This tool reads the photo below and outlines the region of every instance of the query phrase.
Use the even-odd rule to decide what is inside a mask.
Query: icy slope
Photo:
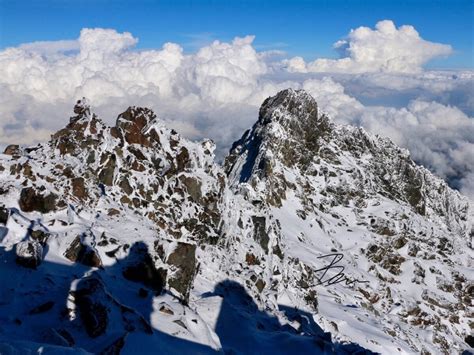
[[[52,136],[50,142],[27,148],[9,146],[0,158],[0,217],[0,354],[28,351],[130,353],[347,353],[376,351],[385,353],[458,352],[467,347],[465,340],[472,328],[472,234],[469,202],[423,168],[416,166],[405,152],[388,141],[351,127],[338,127],[318,111],[317,103],[303,91],[286,90],[263,103],[257,123],[233,147],[223,168],[214,162],[212,141],[190,142],[162,125],[150,109],[131,107],[118,116],[115,126],[107,127],[91,110],[85,99],[78,102],[68,125]]]

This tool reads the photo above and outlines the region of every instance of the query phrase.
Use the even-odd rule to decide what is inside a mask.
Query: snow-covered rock
[[[23,241],[16,244],[16,262],[20,265],[29,268],[35,269],[41,264],[42,260],[43,253],[43,249],[40,243],[34,240],[32,241]]]

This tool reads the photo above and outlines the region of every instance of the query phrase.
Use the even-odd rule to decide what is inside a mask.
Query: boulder
[[[405,237],[401,236],[402,237],[396,238],[393,242],[393,246],[395,249],[399,249],[406,245],[406,244],[408,241]]]
[[[16,262],[20,265],[29,268],[35,269],[41,264],[42,260],[43,252],[43,248],[38,241],[32,240],[34,241],[26,241],[20,242],[16,244]]]
[[[55,302],[53,301],[48,301],[37,306],[30,310],[29,313],[30,315],[43,313],[48,311],[52,309],[55,304]]]
[[[256,283],[256,286],[259,293],[263,293],[262,292],[264,288],[266,283],[261,279],[258,279]]]
[[[147,160],[146,156],[140,151],[142,150],[135,148],[137,147],[132,146],[128,146],[127,148],[129,152],[133,154],[139,161],[143,161]]]
[[[30,212],[37,211],[43,213],[47,213],[52,211],[56,209],[57,205],[57,196],[52,193],[47,194],[49,195],[42,194],[37,191],[32,187],[28,187],[22,189],[20,196],[19,205],[22,211],[26,212]]]
[[[125,344],[126,339],[129,333],[125,333],[115,340],[114,340],[112,344],[109,345],[104,349],[100,352],[100,354],[105,355],[120,355],[121,351]]]
[[[90,105],[88,101],[84,96],[82,99],[77,101],[73,109],[74,113],[81,117],[90,115]],[[74,117],[70,119],[73,120],[78,117]]]
[[[116,158],[115,154],[111,154],[108,159],[107,162],[99,174],[99,181],[105,185],[110,186],[114,185],[113,184],[114,177],[116,162]]]
[[[50,235],[47,233],[41,230],[34,230],[30,229],[28,230],[30,238],[38,242],[43,246],[45,245]]]
[[[87,191],[85,187],[85,182],[83,177],[78,177],[76,178],[72,178],[71,181],[72,187],[72,191],[73,195],[82,200],[86,198],[87,196]]]
[[[69,346],[73,346],[75,343],[75,341],[73,337],[67,330],[63,329],[58,329],[57,332],[64,340],[65,338],[65,340],[68,345]]]
[[[180,172],[184,171],[190,167],[191,160],[190,158],[189,151],[184,147],[183,146],[178,154],[177,153],[176,159],[177,171]]]
[[[83,264],[87,266],[96,267],[101,267],[102,263],[100,258],[96,250],[89,246],[82,243],[81,237],[77,236],[72,242],[64,254],[66,258],[73,262],[78,262]]]
[[[246,256],[246,261],[248,265],[260,265],[260,260],[255,255],[251,253],[247,253]]]
[[[62,329],[47,328],[42,333],[42,337],[44,342],[51,345],[57,345],[63,347],[69,347],[73,345],[74,345],[74,340],[72,337],[66,330]]]
[[[127,177],[125,177],[125,176],[121,178],[120,183],[119,185],[121,189],[126,193],[124,194],[130,195],[133,193],[133,189],[130,184]]]
[[[21,154],[20,150],[19,145],[9,145],[5,148],[4,153],[6,155],[17,156],[21,155]]]
[[[107,332],[107,328],[111,325],[114,329],[114,334],[125,333],[136,331],[141,331],[149,334],[153,334],[153,329],[145,318],[135,310],[119,302],[109,291],[98,274],[93,273],[92,275],[83,279],[78,283],[75,291],[73,291],[74,301],[84,328],[90,337],[95,338],[100,336]],[[108,351],[104,351],[100,354],[107,353],[119,354],[121,345]],[[111,333],[108,333],[109,336],[115,336]],[[112,324],[112,318],[114,323]]]
[[[467,335],[465,338],[465,342],[472,348],[474,348],[474,336],[472,335]]]

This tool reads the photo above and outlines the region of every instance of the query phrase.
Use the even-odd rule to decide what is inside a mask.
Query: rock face
[[[310,159],[319,148],[317,144],[319,138],[327,136],[331,131],[331,126],[327,116],[318,116],[317,105],[313,98],[303,91],[284,90],[275,96],[265,100],[260,110],[258,120],[251,130],[247,131],[240,140],[234,143],[225,165],[227,172],[236,171],[236,162],[240,165],[238,180],[242,182],[248,182],[251,176],[267,177],[272,174],[271,163],[268,156],[268,149],[278,154],[277,158],[290,167],[301,164],[305,165],[306,160]],[[278,140],[281,131],[288,133],[285,141]]]
[[[0,332],[0,349],[4,333],[16,341],[29,337],[37,344],[59,344],[93,352],[119,352],[131,348],[138,338],[144,348],[160,346],[159,352],[169,353],[248,352],[247,343],[256,352],[274,353],[289,348],[295,353],[342,352],[344,344],[351,341],[378,353],[460,353],[471,330],[472,280],[468,272],[472,266],[472,208],[468,200],[410,159],[409,153],[384,138],[371,135],[360,128],[339,126],[319,111],[316,101],[304,91],[286,90],[264,101],[255,124],[233,146],[222,167],[214,161],[214,145],[210,140],[191,142],[164,126],[150,109],[131,106],[109,127],[96,116],[85,98],[78,101],[67,126],[54,134],[49,142],[30,148],[11,147],[0,159],[0,225],[0,263],[8,271],[0,273],[1,293],[0,318],[7,320]],[[48,331],[38,333],[34,317],[48,318]],[[34,281],[23,287],[20,281],[24,274],[34,274]],[[29,294],[24,307],[4,300],[19,300]],[[32,317],[23,317],[37,307],[42,311]],[[14,244],[17,266],[11,257]],[[354,345],[353,351],[364,351]]]
[[[183,295],[185,301],[187,302],[196,270],[196,245],[180,242],[171,254],[167,257],[167,263],[175,269],[173,274],[169,279],[168,284],[177,291]]]

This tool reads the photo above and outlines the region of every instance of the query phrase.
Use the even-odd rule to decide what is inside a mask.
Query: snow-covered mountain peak
[[[283,165],[289,167],[305,167],[318,150],[318,139],[327,136],[332,128],[332,124],[327,116],[318,114],[318,107],[316,101],[309,94],[302,90],[287,89],[280,92],[276,95],[265,100],[260,109],[258,119],[251,130],[246,131],[240,140],[234,143],[225,163],[225,168],[232,183],[250,182],[251,177],[261,178],[278,175],[281,171],[279,166]]]
[[[273,236],[286,258],[298,260],[304,270],[313,270],[317,275],[323,264],[318,258],[333,254],[347,259],[346,271],[353,276],[341,276],[340,280],[345,280],[369,300],[369,308],[380,314],[397,314],[389,323],[433,324],[432,338],[440,350],[446,352],[454,343],[446,340],[446,333],[453,339],[467,331],[469,321],[447,324],[440,320],[447,317],[457,321],[460,313],[471,318],[472,297],[466,301],[465,294],[472,291],[472,278],[465,273],[459,278],[461,270],[472,269],[472,211],[469,200],[447,186],[445,182],[411,160],[408,152],[398,147],[388,139],[370,134],[360,128],[335,125],[324,115],[318,115],[316,102],[301,91],[287,90],[266,100],[262,107],[258,122],[234,144],[224,165],[232,189],[249,201],[259,203],[259,211],[269,217],[266,222],[272,221]],[[336,285],[341,303],[353,298],[354,288]],[[416,331],[396,325],[390,333],[403,337]],[[433,306],[433,299],[452,300],[453,304],[449,308]],[[418,347],[412,343],[412,350],[434,349],[429,343]],[[445,289],[441,283],[454,283],[464,280],[453,288]],[[414,304],[418,304],[416,319],[412,318]],[[316,284],[325,280],[316,276]],[[325,313],[320,303],[319,312]]]
[[[260,109],[258,122],[265,125],[274,122],[278,122],[284,126],[290,124],[284,121],[294,120],[301,125],[306,125],[317,122],[318,116],[318,107],[314,98],[305,91],[303,90],[285,89],[274,96],[266,99],[263,103]]]

